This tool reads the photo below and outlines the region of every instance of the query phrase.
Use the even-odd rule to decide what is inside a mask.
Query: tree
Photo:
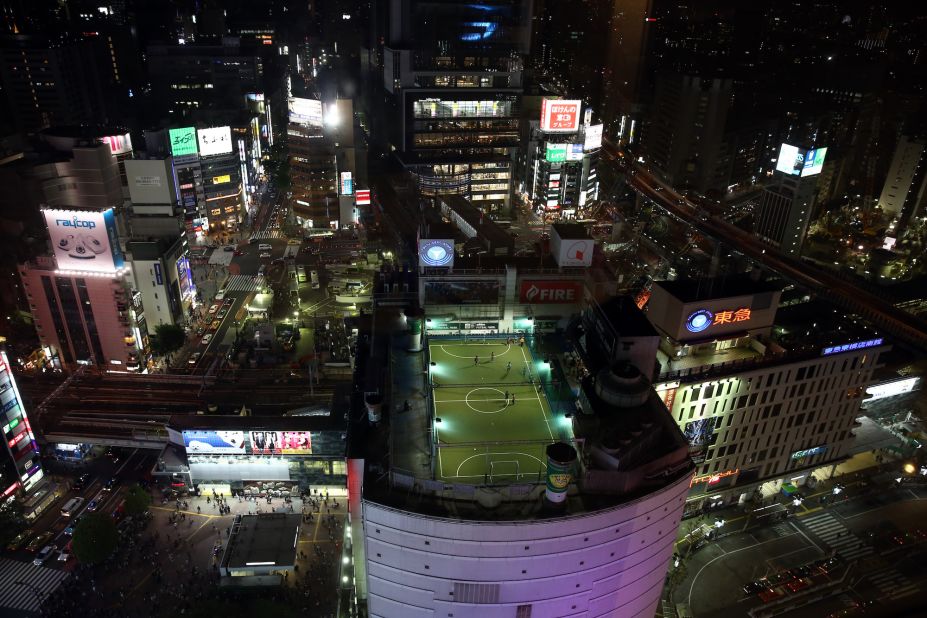
[[[159,324],[156,328],[151,340],[151,347],[153,352],[158,356],[168,355],[179,349],[184,345],[186,338],[185,332],[181,327],[170,324]]]
[[[148,509],[151,503],[151,496],[146,490],[136,483],[128,491],[125,497],[124,511],[128,515],[135,516],[145,513]]]
[[[74,554],[82,564],[99,564],[111,555],[116,547],[118,537],[115,523],[112,518],[105,514],[99,512],[95,512],[84,516],[74,531],[72,541],[72,547]]]

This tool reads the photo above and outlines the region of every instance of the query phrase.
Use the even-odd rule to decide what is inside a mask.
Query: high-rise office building
[[[783,252],[792,255],[800,255],[817,199],[817,183],[828,148],[801,148],[782,143],[777,160],[772,182],[764,188],[756,215],[755,232],[762,239]]]
[[[385,22],[382,82],[390,108],[384,131],[399,160],[414,176],[423,195],[462,194],[489,216],[508,216],[512,202],[513,151],[519,142],[519,115],[525,58],[530,50],[532,7],[531,0],[490,0],[476,4],[452,1],[391,0]]]
[[[902,136],[897,144],[879,200],[878,205],[885,213],[896,219],[896,225],[891,235],[895,237],[902,233],[911,220],[921,215],[927,201],[927,148],[923,139],[917,139],[910,136]]]

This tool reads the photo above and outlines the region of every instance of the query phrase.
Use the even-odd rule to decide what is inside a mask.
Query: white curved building
[[[550,459],[555,446],[579,456],[571,466],[572,482],[561,491],[549,462],[547,485],[476,487],[455,486],[393,470],[366,474],[363,490],[363,570],[357,570],[357,595],[366,601],[369,616],[380,618],[539,618],[572,617],[651,618],[657,610],[694,468],[688,456],[687,443],[648,381],[634,366],[625,363],[603,368],[583,381],[577,414],[571,418],[575,450],[560,442],[547,450]],[[409,445],[393,429],[392,452]]]

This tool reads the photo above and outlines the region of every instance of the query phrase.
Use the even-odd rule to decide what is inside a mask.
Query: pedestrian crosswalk
[[[251,233],[250,240],[259,240],[280,238],[284,238],[284,235],[281,230],[262,230]]]
[[[874,554],[872,547],[859,538],[840,521],[829,513],[825,512],[801,519],[801,524],[810,531],[845,560],[854,560]]]
[[[44,601],[68,576],[68,572],[62,571],[4,558],[0,558],[0,610],[14,610],[18,612],[37,612]]]
[[[266,278],[262,275],[253,276],[247,275],[232,275],[226,282],[224,288],[225,293],[241,291],[248,292],[252,292],[257,291],[264,287]]]
[[[865,576],[882,594],[890,599],[899,599],[919,591],[919,586],[911,581],[909,578],[899,572],[891,564],[886,564],[869,572]]]

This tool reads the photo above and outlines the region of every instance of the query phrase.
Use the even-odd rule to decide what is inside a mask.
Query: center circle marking
[[[505,410],[507,406],[504,392],[495,388],[482,387],[473,389],[467,393],[465,400],[466,404],[474,411],[483,414],[494,414],[499,413]],[[475,394],[478,391],[491,391],[498,394],[498,401],[501,402],[501,406],[497,409],[493,410],[485,410],[475,406],[471,401],[471,396]],[[492,400],[488,401],[480,402],[489,405],[497,405],[495,401]]]

